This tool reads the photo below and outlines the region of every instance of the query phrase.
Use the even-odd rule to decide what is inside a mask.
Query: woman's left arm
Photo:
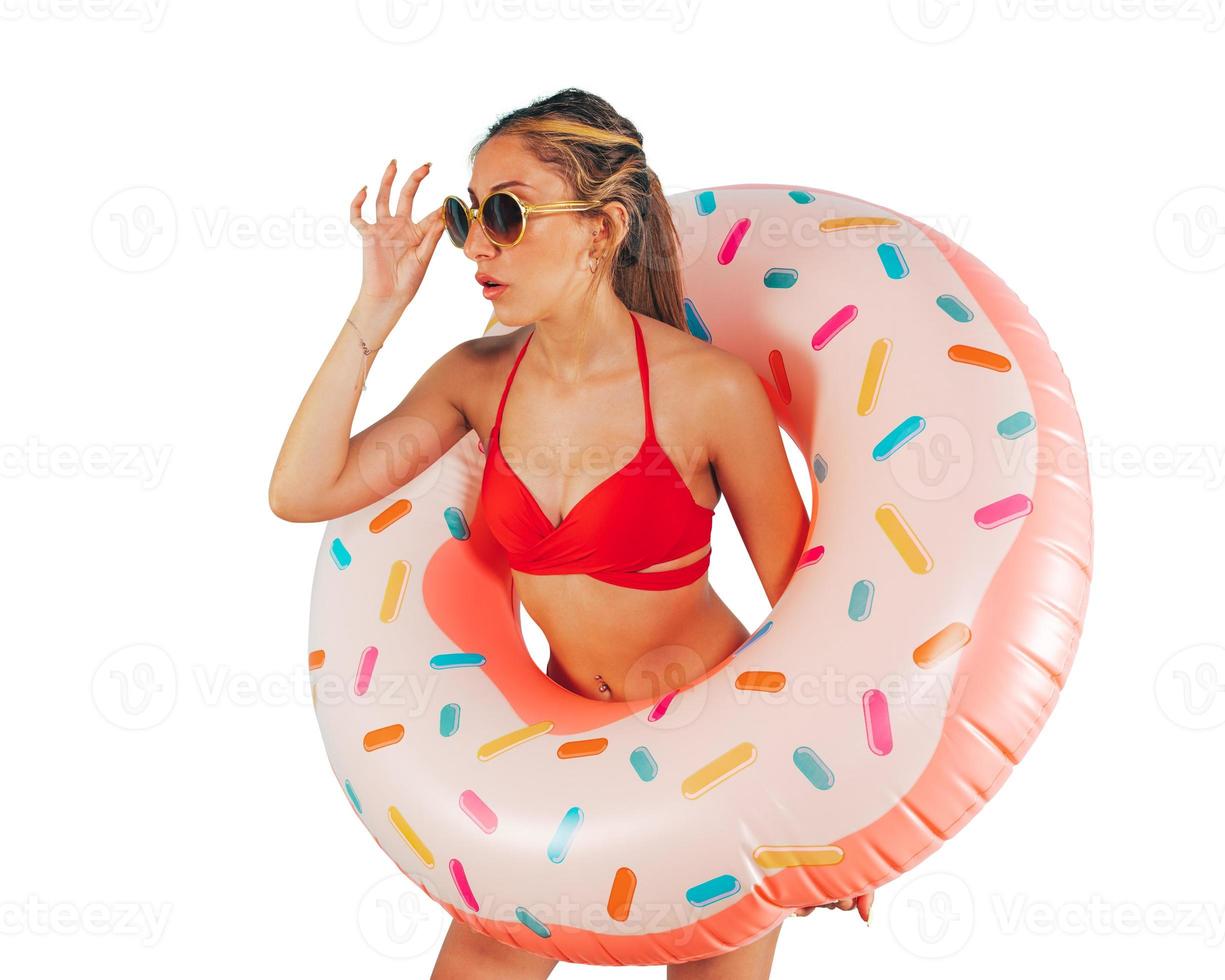
[[[809,529],[809,516],[793,476],[771,402],[761,380],[748,363],[731,354],[708,389],[708,454],[718,481],[771,606],[777,603],[796,567]]]

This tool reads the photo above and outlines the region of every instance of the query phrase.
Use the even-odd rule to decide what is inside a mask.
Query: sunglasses
[[[597,201],[564,201],[533,205],[523,203],[513,192],[502,190],[490,194],[476,207],[472,207],[453,194],[444,200],[445,225],[451,240],[456,247],[464,248],[472,220],[477,220],[492,243],[502,248],[509,248],[519,243],[524,235],[528,214],[546,214],[588,210],[602,204]]]

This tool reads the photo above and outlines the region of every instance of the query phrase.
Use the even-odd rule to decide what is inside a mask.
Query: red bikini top
[[[492,534],[508,553],[510,568],[535,574],[580,573],[611,584],[637,589],[666,590],[689,584],[702,576],[710,563],[710,551],[689,565],[644,573],[641,569],[681,557],[709,543],[714,509],[698,505],[687,485],[655,438],[649,398],[649,382],[645,348],[639,322],[632,312],[645,415],[645,438],[634,457],[584,496],[555,527],[501,453],[499,439],[503,409],[517,368],[535,332],[523,345],[508,376],[491,432],[480,492],[481,505]]]

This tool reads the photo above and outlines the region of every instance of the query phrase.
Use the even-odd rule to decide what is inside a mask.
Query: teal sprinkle
[[[459,652],[455,653],[439,654],[430,657],[429,666],[434,669],[443,669],[483,665],[486,661],[485,655],[477,653],[470,653]]]
[[[521,923],[530,929],[541,938],[550,938],[551,932],[547,926],[533,915],[524,907],[518,906],[515,910],[515,915]]]
[[[774,288],[783,289],[793,287],[798,280],[798,270],[791,268],[771,268],[764,274],[764,283],[767,288]]]
[[[652,781],[658,774],[659,768],[653,756],[647,747],[639,746],[630,753],[630,762],[640,779],[645,782]]]
[[[852,589],[848,610],[848,614],[851,619],[857,621],[864,621],[870,616],[874,598],[875,587],[872,581],[864,579],[856,582]]]
[[[444,737],[450,737],[458,731],[460,722],[460,704],[452,702],[445,705],[440,709],[439,724],[440,734]]]
[[[687,328],[693,336],[705,342],[711,342],[712,336],[710,331],[705,324],[692,300],[686,297],[683,302]]]
[[[819,484],[824,482],[827,476],[828,470],[828,466],[826,461],[822,455],[818,453],[814,456],[812,465],[815,478]]]
[[[329,551],[332,558],[335,564],[339,570],[343,570],[350,566],[352,560],[351,555],[338,536],[331,543]]]
[[[803,204],[808,204],[813,202],[816,198],[812,193],[801,190],[792,190],[787,193],[796,203]]]
[[[895,243],[882,243],[877,248],[877,253],[888,277],[895,280],[905,278],[909,273],[909,269],[902,251]]]
[[[879,461],[886,459],[899,448],[925,429],[926,423],[922,416],[915,415],[909,417],[900,423],[877,443],[872,452],[873,459]]]
[[[960,323],[970,322],[973,318],[973,313],[957,298],[947,293],[937,297],[936,304],[953,319]]]
[[[344,785],[345,791],[354,807],[359,815],[362,813],[362,807],[359,799],[349,780],[345,778]]]
[[[695,198],[695,202],[697,213],[701,216],[706,216],[714,212],[717,206],[714,191],[707,190],[698,193]]]
[[[1033,416],[1029,412],[1021,410],[1002,420],[997,425],[997,431],[1004,439],[1015,439],[1035,429],[1036,422]]]
[[[834,775],[828,765],[810,748],[806,746],[801,746],[796,748],[793,754],[794,764],[813,786],[820,790],[828,790],[834,785]]]
[[[451,506],[444,509],[444,519],[453,538],[460,540],[466,540],[470,533],[464,514],[459,508]]]
[[[731,875],[725,874],[710,879],[686,890],[686,898],[693,906],[702,907],[736,894],[742,889],[738,879]]]

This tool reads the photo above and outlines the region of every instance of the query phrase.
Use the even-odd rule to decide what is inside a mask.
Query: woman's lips
[[[483,296],[487,299],[493,299],[498,297],[509,287],[505,284],[499,284],[497,285],[491,285],[483,287]]]

